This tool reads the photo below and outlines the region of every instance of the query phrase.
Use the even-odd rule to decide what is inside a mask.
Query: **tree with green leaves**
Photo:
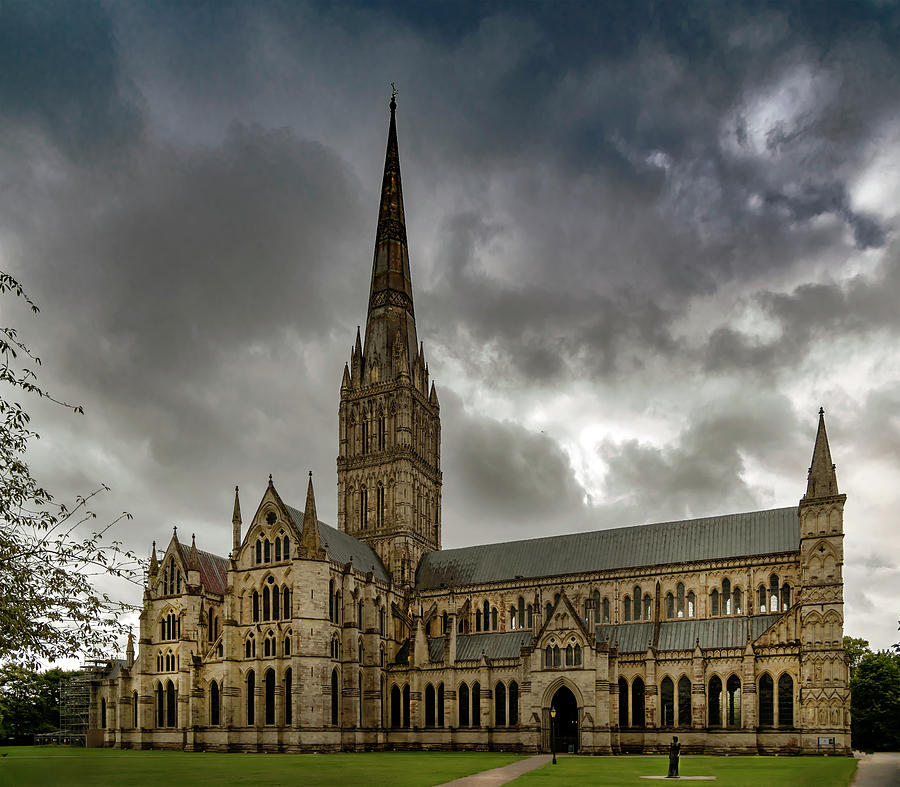
[[[900,749],[900,655],[886,651],[876,653],[868,652],[861,657],[850,683],[851,695],[851,732],[853,746],[864,751]]]
[[[25,459],[27,446],[39,437],[22,402],[33,396],[47,399],[80,415],[83,409],[55,398],[39,386],[36,371],[40,363],[13,327],[0,327],[0,662],[33,666],[67,657],[103,658],[116,651],[125,629],[121,614],[130,608],[96,589],[96,579],[104,574],[141,585],[142,568],[137,556],[109,536],[116,523],[131,516],[125,512],[99,529],[90,526],[96,515],[90,510],[91,500],[108,489],[104,486],[68,504],[55,502],[50,492],[35,479]],[[39,310],[16,279],[0,271],[0,295],[20,298],[35,314]]]
[[[856,638],[848,636],[843,636],[843,646],[848,659],[851,680],[857,667],[862,659],[866,654],[871,652],[869,646],[869,642],[861,638]]]
[[[0,668],[0,739],[23,740],[39,733],[58,730],[62,681],[66,673],[58,669],[37,672],[14,664],[8,664]]]

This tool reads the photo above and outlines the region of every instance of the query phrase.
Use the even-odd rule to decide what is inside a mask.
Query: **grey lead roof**
[[[533,578],[666,564],[795,551],[799,549],[800,532],[797,508],[793,507],[612,529],[431,552],[424,556],[417,571],[416,586],[421,589],[488,583],[523,578]]]
[[[343,564],[352,561],[354,568],[364,572],[373,571],[375,577],[384,582],[389,582],[388,574],[376,553],[369,545],[320,521],[317,521],[320,539],[330,559]],[[299,529],[302,530],[304,514],[298,509],[291,506],[286,506]]]
[[[509,632],[482,633],[457,636],[457,660],[480,660],[483,651],[489,659],[508,658],[519,658],[521,648],[530,644],[533,636],[531,630],[517,630]],[[432,637],[428,639],[429,651],[429,657],[432,662],[439,662],[444,660],[444,637]]]
[[[702,649],[745,647],[748,633],[753,642],[782,615],[776,614],[751,616],[737,616],[700,620],[696,619],[661,622],[659,628],[659,640],[653,645],[658,651],[692,650],[698,638]],[[532,630],[517,630],[509,632],[457,635],[457,660],[480,660],[482,652],[490,659],[519,657],[521,648],[531,644],[533,636]],[[618,653],[644,653],[653,641],[655,622],[645,622],[595,626],[595,636],[598,643],[607,641],[611,646],[618,643]],[[432,663],[444,661],[445,637],[428,637],[429,658]]]
[[[750,641],[754,641],[782,615],[776,614],[749,616],[740,616],[705,619],[696,619],[661,622],[658,642],[653,644],[659,650],[692,650],[698,638],[702,649],[743,647],[746,643],[749,630]],[[612,645],[618,642],[618,652],[623,653],[645,652],[653,638],[654,622],[644,622],[613,625],[599,625],[594,628],[597,641],[607,641]]]

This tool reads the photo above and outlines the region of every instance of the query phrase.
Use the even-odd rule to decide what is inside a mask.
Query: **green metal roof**
[[[424,556],[418,568],[416,583],[418,589],[433,589],[452,585],[458,586],[599,571],[795,551],[799,549],[800,532],[797,507],[787,508],[620,528],[430,552]]]

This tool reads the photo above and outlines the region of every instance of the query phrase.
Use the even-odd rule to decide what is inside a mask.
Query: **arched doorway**
[[[573,752],[577,752],[579,747],[579,718],[577,701],[575,696],[570,689],[562,685],[555,693],[551,702],[551,707],[555,708],[556,714],[554,728],[555,746],[556,752],[568,752],[570,747]]]

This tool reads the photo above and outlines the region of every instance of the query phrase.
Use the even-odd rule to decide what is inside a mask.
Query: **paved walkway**
[[[894,752],[857,755],[860,760],[855,778],[852,783],[853,787],[889,787],[900,784],[900,753]]]
[[[526,773],[545,765],[551,761],[552,755],[543,754],[523,759],[502,767],[488,770],[447,782],[437,787],[498,787]]]

